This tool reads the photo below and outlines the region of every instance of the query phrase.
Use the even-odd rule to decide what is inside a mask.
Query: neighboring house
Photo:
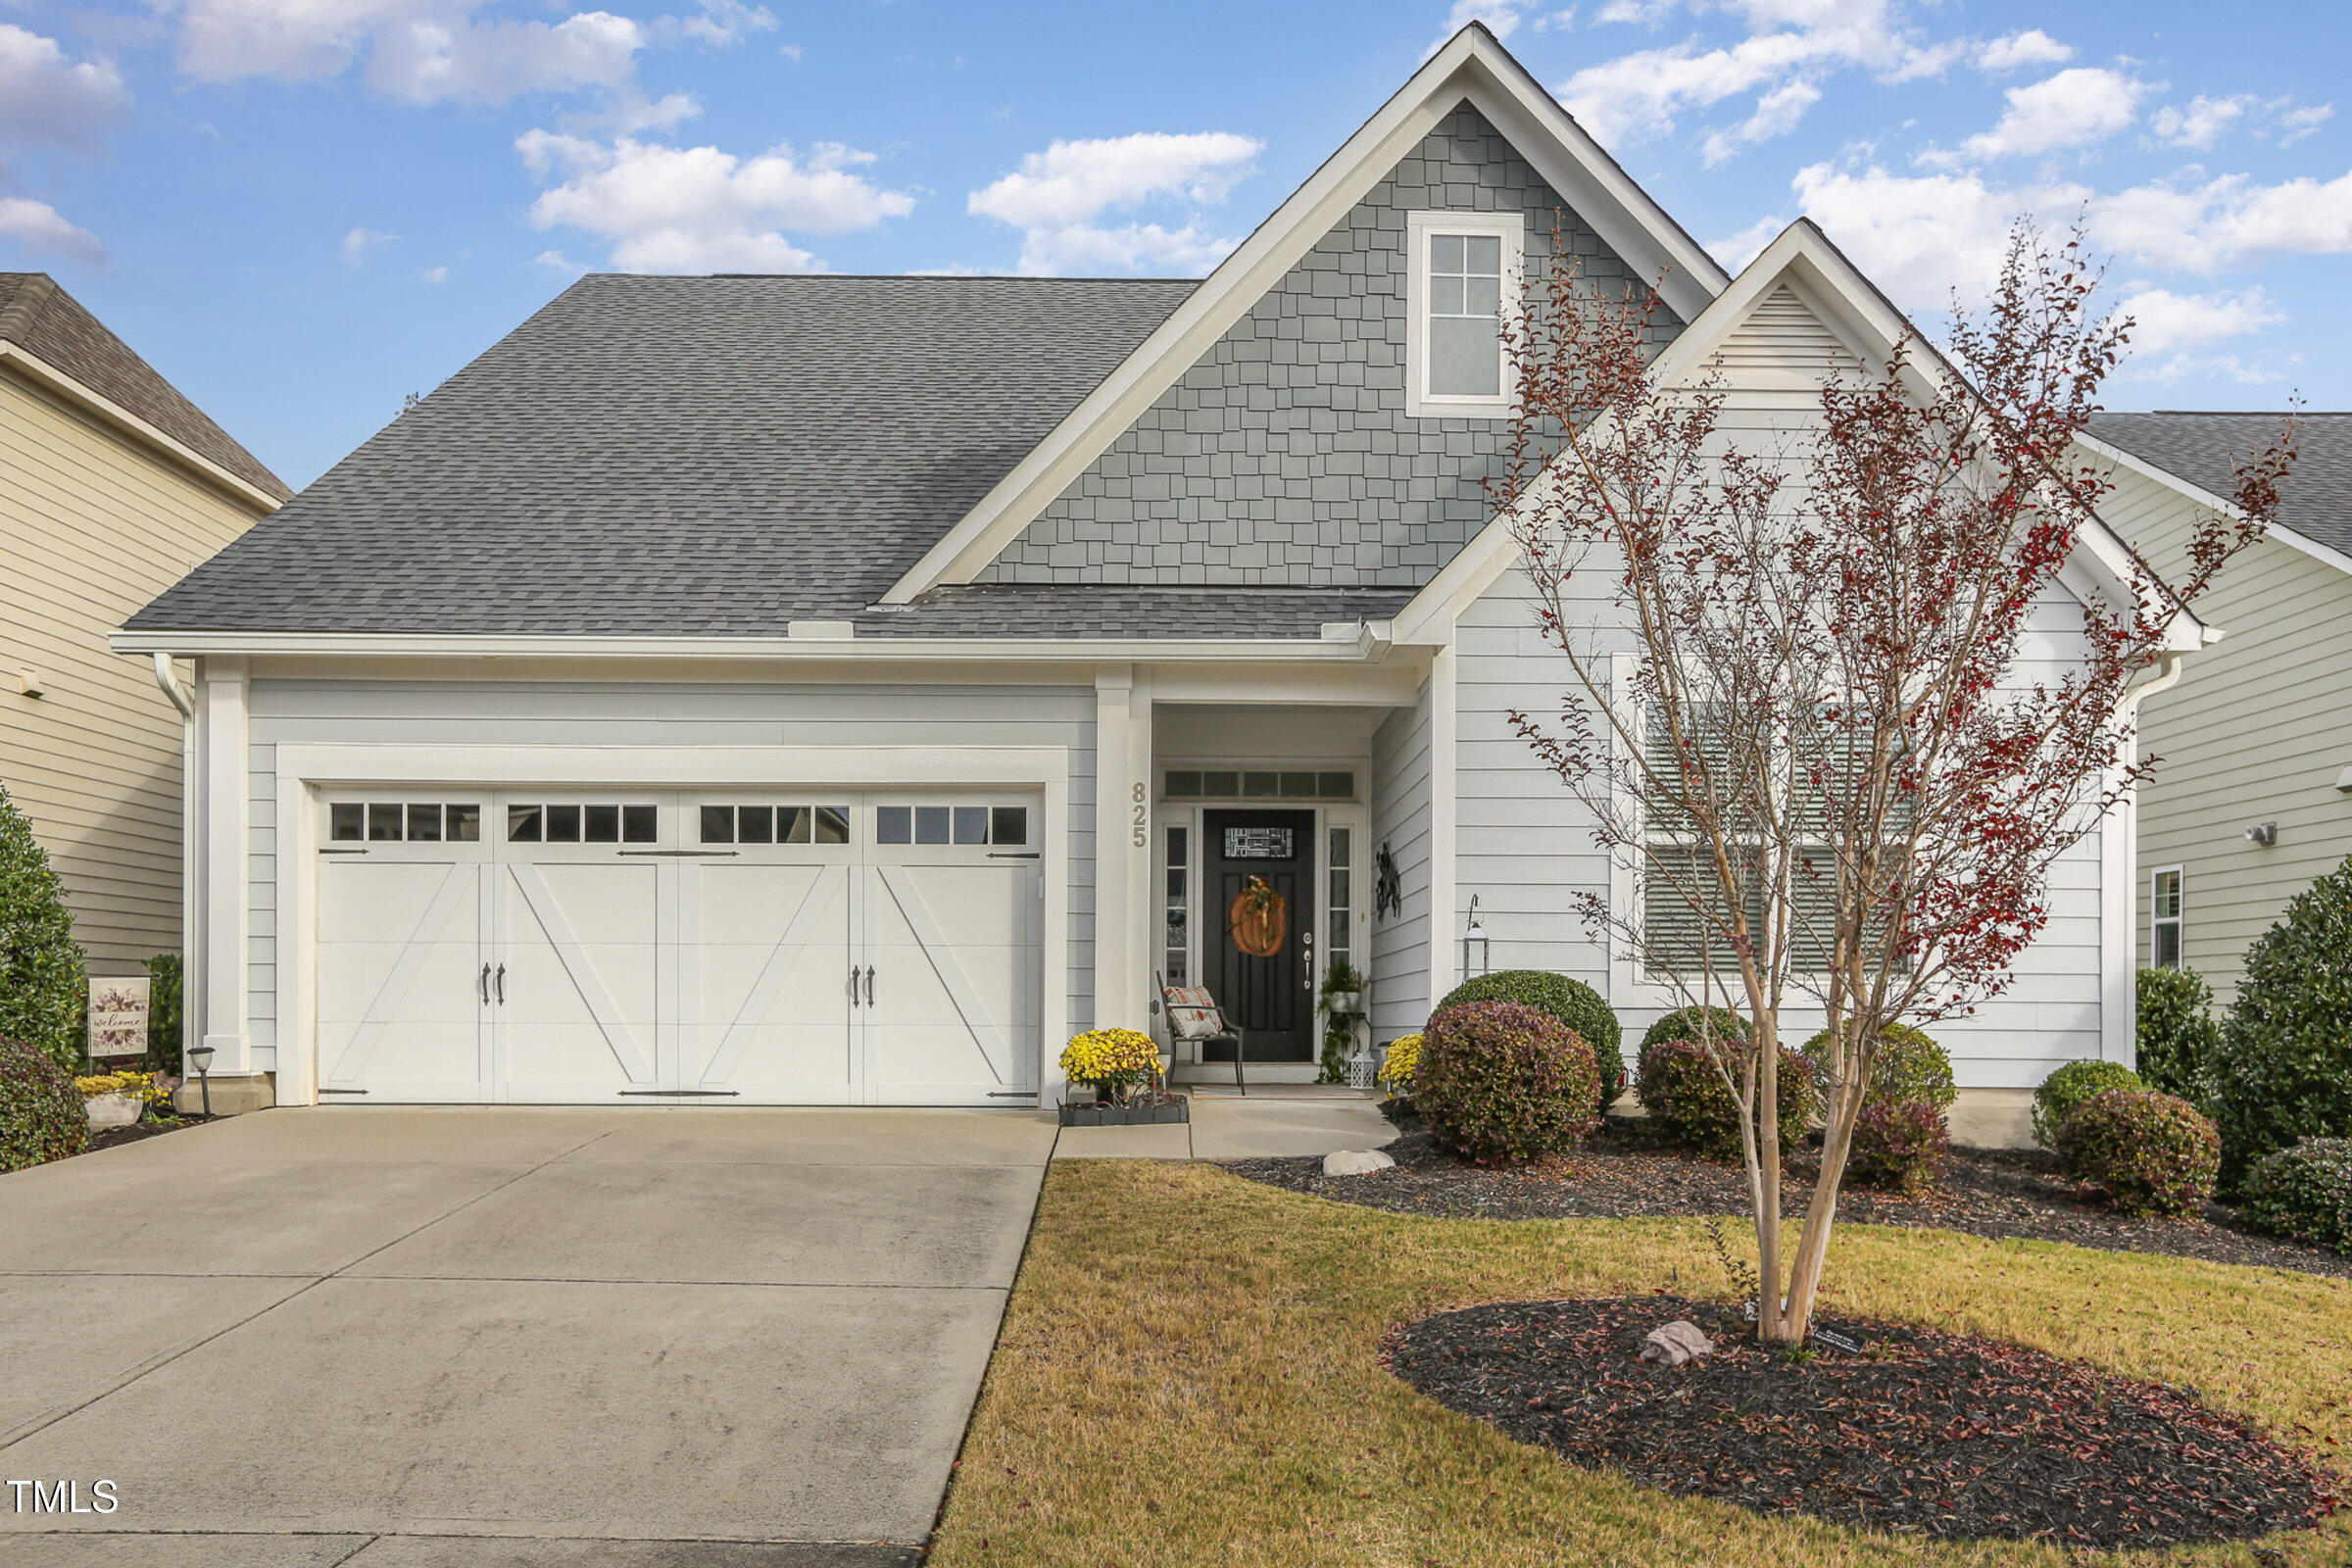
[[[62,878],[93,974],[140,974],[144,958],[180,949],[182,922],[182,723],[153,668],[112,656],[106,638],[130,613],[286,500],[290,490],[45,274],[0,272],[0,776]]]
[[[1671,1000],[1575,916],[1581,890],[1636,897],[1632,873],[1597,857],[1571,795],[1511,731],[1510,710],[1547,708],[1565,684],[1484,492],[1509,428],[1494,302],[1561,237],[1598,287],[1660,278],[1662,366],[1683,378],[1722,369],[1744,425],[1770,432],[1816,416],[1823,375],[1883,361],[1905,324],[1809,223],[1789,228],[1735,281],[1659,210],[1481,26],[1459,32],[1205,281],[797,276],[585,277],[248,536],[133,617],[117,648],[197,658],[207,875],[196,1004],[220,1073],[273,1074],[278,1099],[1020,1103],[1058,1099],[1061,1042],[1088,1025],[1151,1026],[1155,975],[1208,985],[1249,1027],[1253,1077],[1310,1078],[1316,979],[1341,953],[1371,973],[1376,1037],[1411,1031],[1458,977],[1473,896],[1498,966],[1554,967],[1599,986],[1636,1031]],[[2129,828],[2112,821],[2060,867],[2053,919],[2008,995],[1938,1030],[1992,1136],[2021,1126],[2022,1096],[2064,1059],[2132,1054]],[[2087,596],[2125,593],[2121,545],[2089,538],[2040,627],[2056,668]],[[1228,907],[1253,874],[1288,895],[1292,936],[1272,958],[1244,958],[1228,936]]]
[[[2186,663],[2179,681],[2141,709],[2141,750],[2159,760],[2139,802],[2136,947],[2141,964],[2196,969],[2225,1003],[2233,999],[2248,945],[2279,918],[2289,898],[2352,854],[2352,414],[2297,414],[2298,456],[2281,492],[2279,516],[2262,539],[2225,568],[2197,612],[2221,632],[2221,641]],[[2160,412],[2102,416],[2092,429],[2116,463],[2120,489],[2109,519],[2161,566],[2175,557],[2198,508],[2224,508],[2236,489],[2235,467],[2278,439],[2290,416],[2279,413]]]

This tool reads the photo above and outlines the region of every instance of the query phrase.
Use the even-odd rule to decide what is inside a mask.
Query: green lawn
[[[1054,1165],[931,1562],[944,1568],[1011,1564],[1498,1568],[1600,1564],[1850,1568],[1875,1565],[2261,1562],[2246,1545],[2118,1557],[1998,1543],[1939,1547],[1815,1522],[1771,1521],[1725,1503],[1675,1498],[1573,1468],[1435,1404],[1381,1370],[1376,1348],[1391,1325],[1427,1312],[1507,1298],[1597,1296],[1673,1285],[1691,1295],[1729,1295],[1703,1227],[1694,1221],[1481,1222],[1405,1218],[1278,1191],[1201,1164],[1068,1160]],[[1853,1226],[1835,1244],[1828,1309],[2011,1339],[2143,1378],[2190,1384],[2291,1444],[2352,1456],[2352,1281],[1922,1231]],[[2298,1566],[2352,1564],[2352,1516],[2261,1543]]]

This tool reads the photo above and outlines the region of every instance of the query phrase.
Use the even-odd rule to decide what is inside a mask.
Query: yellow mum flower
[[[1377,1076],[1378,1084],[1399,1093],[1408,1090],[1412,1085],[1422,1042],[1422,1034],[1412,1033],[1390,1043]]]

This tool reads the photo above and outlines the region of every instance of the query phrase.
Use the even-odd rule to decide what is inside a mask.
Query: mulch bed
[[[128,1125],[92,1133],[84,1152],[92,1152],[204,1124],[201,1117],[188,1117],[165,1121],[141,1120]]]
[[[1798,1357],[1759,1346],[1728,1307],[1663,1296],[1628,1299],[1495,1303],[1434,1316],[1399,1328],[1385,1348],[1393,1372],[1438,1401],[1586,1469],[1613,1471],[1666,1493],[1722,1498],[1769,1515],[1800,1513],[1866,1528],[1936,1538],[2039,1540],[2078,1547],[2137,1548],[2252,1538],[2317,1523],[2341,1504],[2325,1473],[2202,1403],[2194,1390],[2132,1382],[2014,1346],[1890,1323],[1820,1322],[1863,1344],[1861,1355],[1823,1350]],[[1718,1353],[1678,1369],[1637,1359],[1645,1334],[1674,1318],[1690,1318],[1715,1338]]]
[[[1257,1158],[1231,1162],[1227,1167],[1247,1178],[1320,1197],[1392,1211],[1445,1217],[1531,1219],[1746,1215],[1745,1175],[1735,1165],[1713,1164],[1661,1145],[1639,1118],[1611,1117],[1572,1154],[1525,1167],[1498,1169],[1471,1165],[1437,1148],[1423,1123],[1408,1114],[1397,1118],[1401,1136],[1388,1147],[1396,1167],[1362,1177],[1325,1177],[1315,1157]],[[2352,1257],[2252,1233],[2229,1205],[2208,1202],[2202,1219],[2132,1220],[2084,1198],[2044,1152],[1954,1149],[1936,1190],[1914,1199],[1848,1186],[1839,1194],[1839,1219],[1864,1223],[1940,1228],[1996,1239],[2021,1238],[2352,1278]],[[1785,1209],[1792,1218],[1805,1212],[1814,1163],[1809,1150],[1792,1156],[1784,1193]]]

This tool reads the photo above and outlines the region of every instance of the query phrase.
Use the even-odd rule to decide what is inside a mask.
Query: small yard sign
[[[142,1055],[147,1052],[150,1005],[150,976],[94,978],[89,981],[88,1019],[88,1053],[93,1061]]]

